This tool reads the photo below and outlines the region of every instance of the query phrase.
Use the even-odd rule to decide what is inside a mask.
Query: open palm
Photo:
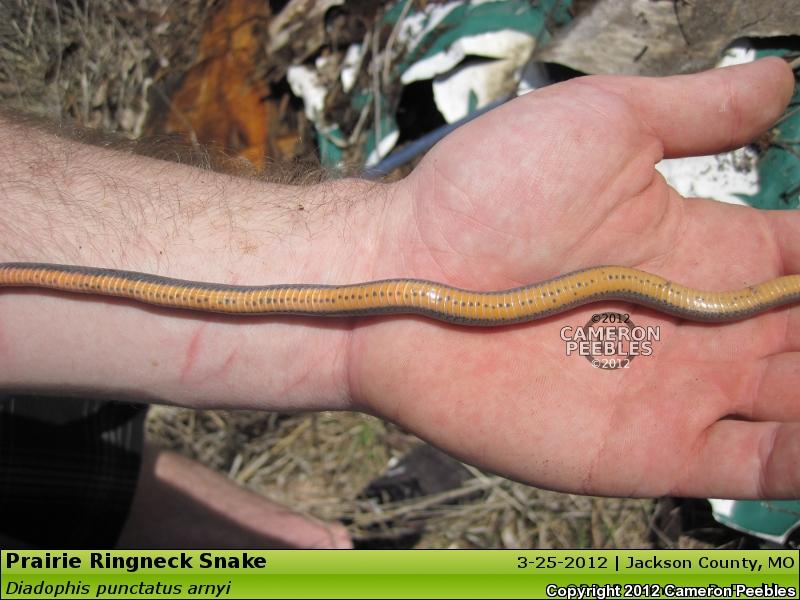
[[[786,497],[800,494],[800,400],[800,309],[780,309],[742,322],[720,325],[690,323],[635,306],[604,302],[528,324],[490,329],[462,328],[415,318],[387,319],[359,325],[352,338],[352,381],[355,397],[365,408],[397,422],[462,459],[533,484],[566,491],[626,496],[689,495],[725,497]],[[414,276],[479,290],[515,287],[588,266],[615,264],[644,269],[690,286],[719,290],[737,288],[800,270],[800,221],[794,213],[769,213],[698,199],[686,200],[669,187],[653,167],[663,157],[710,153],[742,145],[768,127],[780,114],[791,93],[792,73],[781,60],[765,60],[751,65],[664,79],[584,78],[551,87],[516,100],[477,119],[442,141],[394,191],[376,253],[375,277]],[[564,325],[580,326],[601,309],[629,312],[636,325],[660,325],[662,335],[651,356],[639,358],[627,370],[597,370],[579,356],[567,356],[559,332]]]

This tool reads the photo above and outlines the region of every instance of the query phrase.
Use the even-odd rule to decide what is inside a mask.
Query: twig
[[[251,461],[236,474],[235,481],[241,484],[245,484],[274,454],[268,451],[264,451]]]
[[[678,5],[683,0],[673,0],[673,8],[676,20],[677,25],[685,44],[688,48],[691,44],[687,36],[682,23],[679,12]]]
[[[379,150],[381,135],[380,118],[381,120],[380,99],[380,85],[379,68],[380,64],[379,53],[379,36],[377,31],[373,34],[372,43],[372,58],[373,62],[372,69],[374,111],[373,115],[374,119],[375,147],[376,154],[380,156]]]
[[[61,117],[61,108],[63,104],[60,86],[60,77],[62,64],[63,46],[61,23],[59,7],[56,0],[52,2],[56,28],[56,47],[57,59],[54,80],[54,85],[58,99],[57,106],[59,113],[59,120]]]
[[[348,139],[348,145],[353,145],[357,140],[360,135],[363,128],[370,113],[371,104],[368,102],[363,106],[360,114],[356,124],[351,134]]]
[[[437,494],[427,496],[411,502],[400,504],[397,508],[372,516],[366,516],[356,519],[356,523],[360,526],[371,524],[376,524],[392,520],[412,512],[426,509],[462,498],[494,486],[497,482],[492,479],[485,481],[473,479],[458,488]]]
[[[407,0],[389,36],[384,52],[382,81],[384,88],[388,87],[390,82],[389,79],[393,56],[393,46],[399,34],[399,31],[403,21],[409,12],[413,0]]]
[[[184,126],[189,136],[190,141],[193,147],[198,148],[199,146],[199,142],[195,130],[187,116],[178,108],[177,108],[161,89],[157,85],[152,88],[161,98],[166,104],[168,111],[174,113]]]

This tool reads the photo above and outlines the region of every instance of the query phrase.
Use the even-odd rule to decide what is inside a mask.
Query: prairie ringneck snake
[[[737,290],[717,292],[690,288],[644,271],[620,266],[600,266],[577,271],[534,284],[501,291],[476,291],[461,289],[431,281],[412,279],[395,279],[343,285],[287,284],[256,286],[244,286],[187,281],[143,273],[89,267],[31,263],[0,263],[0,287],[28,287],[123,298],[162,307],[238,315],[290,315],[332,317],[406,314],[416,314],[458,325],[497,326],[529,321],[556,314],[594,301],[617,300],[653,308],[661,312],[689,320],[715,322],[741,319],[800,300],[800,275],[785,276]]]

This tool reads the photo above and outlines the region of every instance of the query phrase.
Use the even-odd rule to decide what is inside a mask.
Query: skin
[[[712,153],[740,146],[763,132],[778,118],[792,93],[792,73],[782,60],[768,59],[749,65],[665,79],[591,77],[559,84],[518,99],[473,121],[438,144],[406,180],[386,186],[346,180],[302,190],[235,179],[72,144],[60,151],[51,137],[5,136],[0,150],[0,259],[106,266],[223,283],[344,283],[401,276],[432,279],[467,288],[499,290],[596,264],[619,264],[647,270],[694,287],[729,290],[800,270],[799,221],[796,213],[770,213],[678,196],[653,168],[661,158]],[[535,485],[570,492],[628,496],[796,497],[800,491],[800,407],[793,392],[799,382],[800,310],[792,307],[724,326],[689,323],[618,303],[603,303],[531,324],[490,330],[460,328],[413,317],[330,321],[294,319],[238,319],[147,309],[125,302],[17,290],[0,293],[0,388],[70,388],[197,406],[234,406],[284,410],[356,409],[388,418],[466,461]],[[584,358],[566,356],[559,329],[584,324],[593,313],[608,309],[629,311],[637,324],[662,327],[653,356],[639,358],[627,371],[594,370]],[[44,145],[54,160],[38,159]]]

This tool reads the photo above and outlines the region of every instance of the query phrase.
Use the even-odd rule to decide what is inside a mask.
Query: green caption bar
[[[563,599],[648,598],[798,598],[800,554],[796,551],[475,551],[175,551],[0,551],[0,598],[444,598],[559,598]]]

